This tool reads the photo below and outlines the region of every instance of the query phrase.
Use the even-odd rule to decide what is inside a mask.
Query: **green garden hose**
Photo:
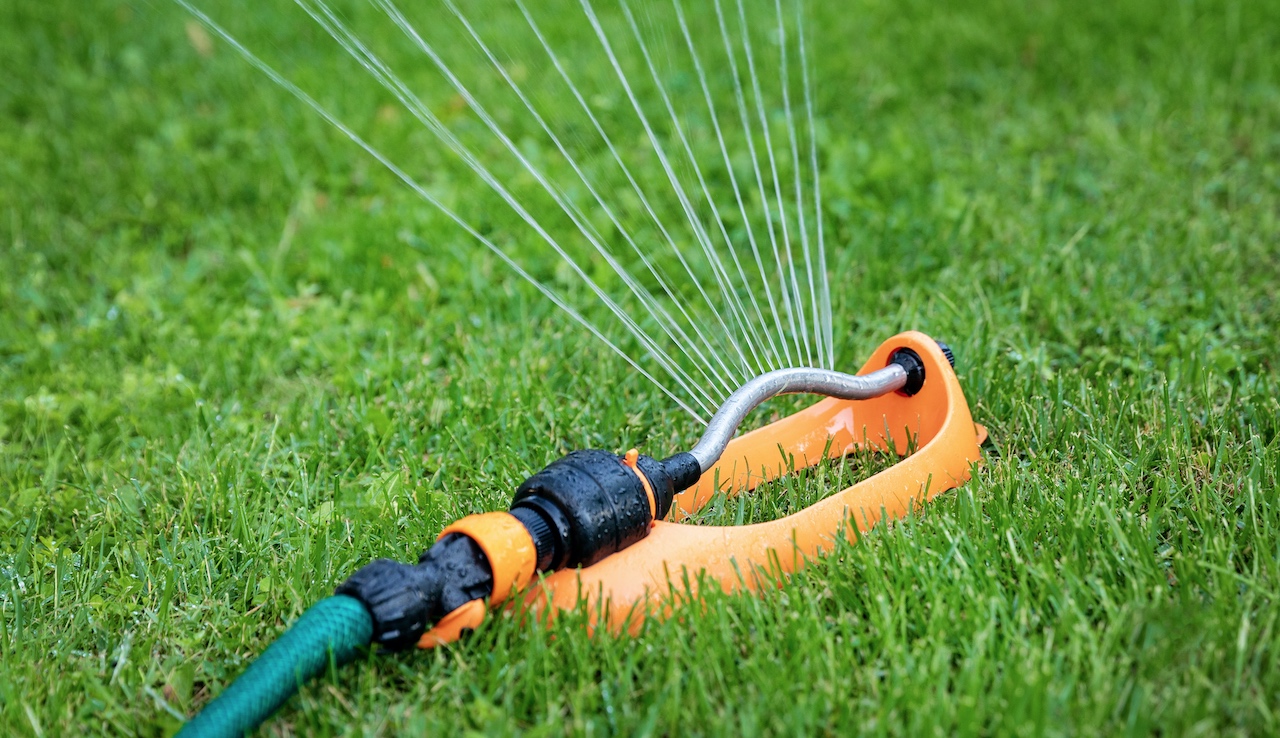
[[[209,704],[178,733],[181,738],[240,738],[260,724],[295,693],[300,685],[320,674],[331,664],[340,665],[352,660],[369,645],[373,636],[373,620],[361,601],[345,595],[335,595],[320,601],[304,613],[301,618],[255,660],[243,674]]]

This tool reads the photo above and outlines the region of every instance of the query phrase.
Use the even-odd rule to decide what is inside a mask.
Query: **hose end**
[[[361,568],[336,589],[336,595],[345,595],[360,602],[369,613],[373,624],[372,640],[381,646],[393,650],[404,650],[417,645],[422,635],[442,617],[468,602],[490,596],[493,592],[494,577],[489,562],[480,546],[466,534],[455,533],[446,535],[422,555],[417,566],[380,558]]]

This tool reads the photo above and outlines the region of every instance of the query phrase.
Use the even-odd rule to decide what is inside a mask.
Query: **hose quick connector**
[[[553,571],[568,567],[589,566],[645,537],[655,519],[661,519],[669,512],[679,482],[685,482],[687,475],[680,469],[674,476],[667,463],[631,452],[622,457],[603,450],[583,450],[570,453],[529,478],[517,489],[510,513],[523,523],[536,544],[538,571]]]
[[[444,536],[422,555],[417,566],[386,559],[375,560],[359,570],[335,590],[336,594],[349,596],[361,601],[373,620],[373,642],[392,650],[402,650],[417,645],[422,635],[443,617],[470,601],[491,596],[494,579],[488,560],[480,546],[471,537],[454,532]]]

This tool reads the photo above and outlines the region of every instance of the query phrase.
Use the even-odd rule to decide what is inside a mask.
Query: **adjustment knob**
[[[952,350],[949,345],[941,341],[936,341],[937,345],[947,359],[951,367],[955,368],[955,358]]]

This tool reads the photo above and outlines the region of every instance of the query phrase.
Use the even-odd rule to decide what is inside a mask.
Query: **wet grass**
[[[832,4],[817,24],[834,293],[843,365],[856,366],[885,336],[913,327],[950,340],[975,417],[993,431],[985,470],[910,519],[861,537],[764,597],[716,597],[632,638],[586,637],[572,616],[549,630],[501,616],[451,651],[371,658],[306,689],[265,728],[265,735],[442,734],[1264,734],[1278,732],[1280,548],[1280,347],[1280,75],[1280,7],[1272,2],[1029,3],[976,1]],[[166,733],[226,685],[290,620],[372,556],[414,557],[455,516],[501,507],[522,478],[572,447],[678,449],[694,440],[698,428],[655,390],[361,155],[216,43],[206,48],[175,7],[153,3],[89,4],[58,1],[0,5],[0,345],[0,733],[26,735]],[[846,482],[840,464],[717,508],[720,522],[782,515]],[[524,233],[482,194],[448,189],[456,171],[442,159],[436,184],[517,244]],[[363,84],[328,85],[333,102],[376,122],[381,99]],[[425,150],[403,118],[381,140],[395,154]],[[322,82],[333,70],[322,55],[296,60],[299,73]],[[252,15],[279,37],[295,33],[256,5]],[[529,246],[531,264],[552,280],[558,273]]]

